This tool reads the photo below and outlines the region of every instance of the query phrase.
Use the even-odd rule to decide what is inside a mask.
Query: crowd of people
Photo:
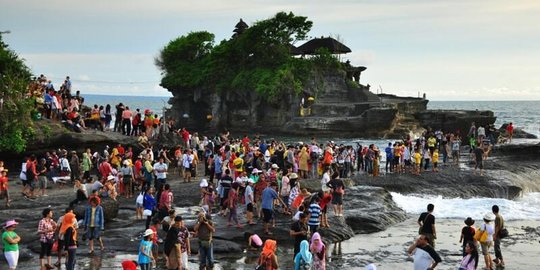
[[[142,129],[129,124],[133,117],[126,106],[119,115],[126,118],[116,120],[113,130],[129,135],[139,135],[139,150],[119,144],[99,150],[86,149],[83,154],[62,149],[45,152],[41,157],[29,156],[22,164],[20,176],[23,186],[22,195],[31,201],[38,196],[47,196],[47,185],[53,182],[60,186],[73,185],[75,197],[59,221],[54,223],[52,209],[45,209],[38,228],[42,251],[40,255],[41,269],[52,269],[61,265],[63,249],[67,251],[65,263],[67,269],[75,269],[78,224],[72,210],[79,204],[85,204],[85,216],[82,222],[84,238],[88,239],[89,251],[94,253],[94,241],[98,242],[101,250],[105,249],[101,233],[104,227],[102,200],[118,200],[118,196],[135,199],[137,218],[145,220],[143,238],[140,244],[137,264],[142,269],[148,269],[160,259],[157,246],[163,243],[165,264],[168,269],[187,269],[187,257],[191,252],[189,236],[198,236],[200,269],[212,269],[214,265],[212,238],[216,228],[211,215],[221,215],[227,218],[227,225],[246,231],[244,225],[255,225],[258,219],[263,221],[264,244],[259,235],[250,234],[246,239],[249,248],[263,248],[257,263],[260,269],[278,269],[279,260],[294,264],[296,269],[325,269],[326,259],[325,245],[319,231],[330,226],[328,222],[328,207],[332,208],[334,216],[343,216],[343,201],[346,187],[341,179],[363,172],[367,175],[378,176],[382,166],[379,162],[381,155],[377,145],[362,146],[338,145],[331,141],[321,144],[313,137],[309,143],[286,144],[275,140],[252,139],[245,135],[241,138],[232,138],[227,131],[212,138],[189,132],[184,128],[174,131],[172,122],[166,125],[181,138],[181,144],[171,149],[164,147],[157,149],[153,145],[155,134],[149,126]],[[415,141],[409,138],[388,144],[384,169],[388,173],[419,173],[430,169],[436,173],[440,159],[444,164],[451,158],[458,164],[462,144],[460,135],[429,130]],[[201,211],[193,231],[189,232],[181,217],[174,212],[174,193],[171,189],[169,176],[170,172],[178,172],[178,181],[191,182],[196,175],[200,179]],[[291,216],[290,236],[294,241],[293,260],[279,259],[275,254],[277,242],[272,238],[276,212]],[[412,255],[425,250],[435,263],[420,269],[434,268],[439,259],[434,250],[435,220],[428,206],[428,212],[418,220],[421,227],[419,240],[408,250]],[[491,143],[472,144],[473,140],[481,142],[493,139],[476,129],[468,136],[478,169],[482,170],[482,163],[490,149]],[[489,241],[494,242],[500,255],[500,230],[495,219],[495,230],[483,227],[488,233],[487,245],[482,245],[488,269],[492,266],[489,256]],[[478,261],[473,252],[477,245],[464,236],[464,251],[470,259],[464,269],[475,269]],[[2,236],[5,245],[16,246],[21,239],[12,232],[18,221],[13,220],[6,223],[6,237]],[[8,191],[6,170],[0,163],[0,194],[5,195],[7,208],[12,201]],[[312,194],[301,185],[304,179],[321,179],[319,191]],[[52,265],[51,254],[56,240],[59,259]],[[167,235],[163,241],[158,241],[158,230],[163,230]],[[10,267],[16,264],[16,255],[9,255]],[[246,224],[241,223],[240,213],[245,213]],[[502,256],[497,256],[496,263],[504,264]],[[152,118],[152,126],[159,125],[156,118]],[[485,216],[486,224],[494,220],[489,216]],[[475,268],[469,268],[471,260],[475,260]],[[136,262],[125,262],[126,268]]]
[[[482,269],[492,270],[496,267],[504,268],[505,264],[501,250],[501,239],[508,237],[508,231],[504,225],[504,219],[500,213],[499,205],[493,205],[491,211],[487,213],[483,216],[483,224],[477,228],[473,227],[475,220],[468,216],[464,221],[465,225],[461,231],[459,241],[462,245],[462,254],[463,258],[458,267],[459,270],[476,270],[480,261],[479,252],[482,254],[485,267]],[[434,269],[442,260],[435,249],[437,234],[435,223],[434,208],[434,204],[428,204],[427,208],[427,212],[423,212],[418,218],[419,232],[419,236],[408,249],[408,253],[414,258],[414,270],[427,269]],[[494,250],[495,259],[492,259],[491,252],[492,247]]]

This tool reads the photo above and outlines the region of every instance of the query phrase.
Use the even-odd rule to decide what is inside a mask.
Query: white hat
[[[116,178],[112,175],[109,175],[107,178],[107,180],[113,180]]]
[[[127,159],[123,161],[123,165],[129,166],[130,164],[129,159],[128,161]]]
[[[291,173],[289,176],[289,179],[297,179],[298,177],[299,176],[295,173]]]
[[[274,163],[275,164],[272,164],[271,168],[274,169],[279,169],[279,166],[278,165]]]
[[[495,219],[495,215],[493,213],[489,212],[485,214],[483,218],[484,219],[488,221],[493,221]]]
[[[255,168],[252,170],[252,174],[256,174],[260,172],[257,168]]]
[[[153,230],[149,229],[146,229],[143,235],[144,237],[154,234]]]
[[[254,182],[254,180],[250,178],[246,181],[249,183],[253,184]]]
[[[208,187],[208,183],[206,179],[204,177],[202,180],[201,178],[200,185],[201,188]]]

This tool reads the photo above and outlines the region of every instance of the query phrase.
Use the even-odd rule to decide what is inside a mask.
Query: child
[[[475,228],[471,226],[474,225],[475,221],[470,217],[469,217],[463,222],[467,225],[462,228],[460,239],[459,242],[462,243],[463,251],[463,256],[467,255],[465,251],[466,244],[469,242],[473,242],[473,238],[475,233]]]
[[[8,181],[7,174],[8,170],[7,169],[3,169],[3,164],[0,164],[1,169],[0,172],[0,198],[5,198],[6,202],[6,207],[10,207],[10,204],[11,200],[9,195],[8,186]]]
[[[248,238],[247,239],[248,242],[247,247],[250,250],[256,250],[260,248],[261,248],[263,243],[261,238],[256,234],[248,233],[250,232],[245,232],[244,235],[244,239]]]
[[[155,264],[155,260],[152,254],[152,241],[154,232],[150,229],[148,229],[144,232],[143,237],[141,241],[139,246],[138,263],[140,266],[141,270],[150,270],[151,266],[151,264]]]
[[[415,170],[415,175],[420,175],[420,169],[422,156],[419,149],[418,148],[414,154]]]
[[[438,149],[435,149],[432,156],[432,171],[434,172],[438,172],[438,168],[437,168],[439,157],[439,153]]]

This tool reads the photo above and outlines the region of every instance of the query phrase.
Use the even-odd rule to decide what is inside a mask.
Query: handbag
[[[151,216],[152,215],[152,211],[148,209],[145,209],[143,212],[143,216]]]
[[[479,241],[481,243],[485,243],[487,241],[488,235],[487,231],[486,230],[482,230],[479,228],[475,231],[474,240]]]
[[[53,252],[57,252],[58,250],[58,246],[59,242],[58,244],[58,238],[55,242],[54,240],[54,243],[53,243],[51,251]]]
[[[503,228],[500,232],[499,230],[499,235],[498,235],[501,239],[505,238],[509,236],[509,233],[507,229],[505,228]]]

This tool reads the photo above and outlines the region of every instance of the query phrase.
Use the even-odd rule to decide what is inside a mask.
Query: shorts
[[[246,208],[247,212],[251,212],[251,213],[255,212],[252,210],[254,210],[253,205],[252,203],[248,203],[246,206]]]
[[[475,169],[477,168],[482,169],[484,168],[483,164],[483,160],[482,159],[478,160],[477,158],[476,162]]]
[[[265,223],[269,223],[273,218],[273,211],[270,209],[263,209],[265,208],[262,209],[263,215],[263,220]]]
[[[46,176],[40,176],[38,177],[39,187],[41,189],[47,189],[47,184],[48,180]]]
[[[143,204],[139,203],[136,203],[136,208],[143,208]]]
[[[457,150],[453,150],[452,153],[452,157],[456,158],[459,157],[459,151]]]
[[[438,162],[434,162],[433,165],[434,168],[437,168]]]
[[[332,204],[337,205],[341,205],[343,204],[342,195],[342,194],[334,192],[332,195]]]
[[[393,158],[393,162],[395,165],[399,165],[400,163],[400,158],[401,157],[397,156]]]
[[[491,247],[492,246],[492,242],[489,242],[485,243],[480,243],[481,249],[483,255],[487,255],[489,254],[489,250]]]
[[[100,238],[100,234],[101,230],[99,227],[88,227],[87,230],[87,239],[89,240],[98,239]]]

